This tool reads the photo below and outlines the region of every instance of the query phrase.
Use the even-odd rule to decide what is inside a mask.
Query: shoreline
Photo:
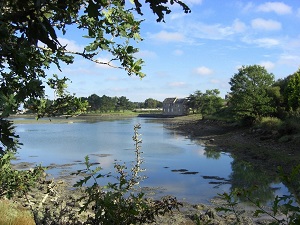
[[[288,162],[286,158],[278,157],[269,157],[275,151],[280,152],[277,154],[287,154],[295,151],[298,147],[288,143],[288,149],[286,149],[287,143],[277,143],[276,140],[261,140],[259,135],[250,131],[249,128],[242,128],[232,124],[218,121],[202,120],[196,115],[188,117],[181,117],[166,119],[170,129],[181,131],[187,135],[198,139],[204,142],[206,146],[214,146],[222,152],[227,152],[234,155],[240,159],[238,160],[245,160],[260,166],[264,169],[266,169],[272,174],[278,176],[277,166],[281,163],[287,171],[290,170],[291,162],[295,162],[295,154],[288,158]],[[212,200],[211,206],[206,203],[193,204],[185,203],[180,212],[175,211],[172,215],[158,216],[156,224],[166,225],[169,224],[188,224],[186,225],[195,224],[193,217],[195,215],[202,215],[207,219],[206,215],[208,211],[212,211],[216,206],[220,206],[223,202],[216,198]],[[209,218],[212,219],[216,218],[216,224],[224,224],[224,222],[232,221],[233,217],[227,217],[224,215],[219,215],[219,213],[213,212]],[[244,214],[246,222],[243,224],[257,224],[250,222],[254,219],[251,214],[254,210],[250,210]],[[266,221],[270,219],[262,218],[257,220]],[[79,122],[82,118],[78,117],[75,121]],[[121,118],[117,116],[114,119]],[[275,161],[275,159],[280,159],[279,161]],[[62,182],[60,179],[56,182]],[[262,151],[265,153],[261,155]]]

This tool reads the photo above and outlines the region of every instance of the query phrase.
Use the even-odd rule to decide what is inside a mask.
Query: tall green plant
[[[92,212],[87,222],[89,224],[99,224],[103,225],[120,224],[128,225],[133,224],[140,224],[146,222],[151,222],[155,221],[155,216],[161,214],[168,212],[173,208],[178,208],[179,204],[175,198],[170,197],[166,197],[159,201],[153,201],[150,199],[145,198],[145,193],[142,192],[139,186],[140,182],[145,178],[139,174],[144,170],[140,167],[143,161],[141,157],[140,145],[142,141],[139,136],[138,129],[141,129],[140,125],[136,125],[134,128],[134,134],[133,139],[135,143],[135,163],[129,171],[125,164],[121,165],[116,162],[114,166],[117,175],[113,175],[112,173],[104,174],[99,173],[102,169],[100,166],[93,169],[88,156],[85,157],[85,161],[86,169],[77,171],[77,174],[83,174],[84,178],[80,179],[73,187],[84,187],[84,195],[78,200],[83,203],[80,209],[80,213],[85,212]],[[100,185],[98,179],[106,178],[107,176],[116,180],[116,182],[109,182],[105,185]],[[83,186],[89,182],[94,183],[85,187]]]

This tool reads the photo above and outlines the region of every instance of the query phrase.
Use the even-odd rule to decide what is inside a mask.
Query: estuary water
[[[44,166],[53,166],[48,171],[53,177],[62,177],[67,175],[72,171],[85,168],[83,164],[85,156],[89,155],[90,161],[101,167],[104,174],[114,170],[114,163],[126,164],[129,169],[135,159],[134,144],[132,137],[134,132],[133,127],[137,124],[141,124],[139,131],[142,140],[141,149],[144,162],[141,166],[145,171],[141,174],[147,177],[140,185],[151,191],[147,194],[155,193],[154,197],[160,197],[166,195],[174,195],[181,201],[187,201],[191,203],[208,203],[210,199],[224,192],[229,192],[232,188],[248,186],[253,183],[258,186],[257,195],[267,202],[276,195],[288,194],[288,190],[274,177],[270,177],[262,171],[257,171],[255,167],[249,164],[235,160],[230,154],[219,152],[215,149],[206,147],[197,139],[192,139],[175,130],[169,129],[167,124],[161,119],[142,118],[136,117],[121,120],[90,120],[68,123],[50,123],[45,124],[25,123],[18,123],[15,130],[23,144],[18,152],[18,162],[29,162],[33,165],[40,164]],[[76,182],[74,176],[70,182]]]

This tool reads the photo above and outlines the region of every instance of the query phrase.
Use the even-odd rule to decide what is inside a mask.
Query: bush
[[[13,197],[18,194],[24,195],[30,191],[32,187],[34,187],[39,179],[41,178],[44,172],[44,168],[38,166],[33,169],[27,170],[17,170],[12,167],[11,161],[14,157],[14,152],[8,152],[1,156],[0,157],[0,198],[5,197],[9,199]]]
[[[263,119],[262,117],[258,123],[258,126],[264,129],[269,130],[277,130],[282,126],[283,122],[279,118],[273,117],[263,117]]]

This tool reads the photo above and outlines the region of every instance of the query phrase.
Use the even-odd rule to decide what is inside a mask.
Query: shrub
[[[258,123],[258,126],[267,130],[277,130],[282,126],[283,122],[279,118],[273,117],[262,117]]]
[[[38,166],[33,169],[27,170],[17,170],[12,167],[11,161],[14,157],[14,153],[9,151],[4,154],[5,155],[0,156],[0,198],[5,197],[9,199],[18,194],[25,195],[31,188],[35,186],[37,181],[40,179],[44,172],[44,168]]]

